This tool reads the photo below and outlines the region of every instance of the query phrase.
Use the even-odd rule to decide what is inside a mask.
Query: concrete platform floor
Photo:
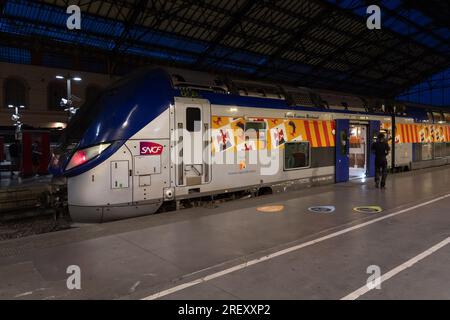
[[[98,225],[81,226],[70,230],[9,241],[0,242],[0,299],[7,299],[245,299],[340,299],[344,297],[364,299],[450,299],[450,168],[448,166],[388,176],[387,191],[375,189],[372,180],[319,187],[299,191],[225,203],[215,208],[197,208]],[[81,290],[68,290],[67,285],[67,268],[72,265],[79,266],[81,271]],[[372,274],[366,272],[369,266],[379,267],[382,278],[381,289],[365,290],[367,281]],[[355,206],[372,205],[383,207],[383,212],[371,214],[352,211]],[[334,204],[335,213],[310,213],[308,207]],[[284,210],[273,213],[258,212],[257,206],[283,204]]]

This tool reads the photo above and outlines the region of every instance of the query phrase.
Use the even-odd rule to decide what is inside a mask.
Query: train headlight
[[[79,166],[96,157],[99,155],[111,145],[110,143],[103,143],[105,144],[101,144],[80,150],[77,150],[72,156],[67,166],[66,165],[66,170],[69,170],[75,167]]]

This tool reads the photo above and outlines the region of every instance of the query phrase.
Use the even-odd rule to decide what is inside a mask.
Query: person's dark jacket
[[[375,162],[378,164],[386,163],[387,161],[386,157],[389,153],[390,152],[390,148],[387,142],[385,141],[377,141],[372,144],[372,150],[375,154]]]
[[[12,143],[9,147],[9,153],[12,159],[13,158],[18,158],[19,156],[19,151],[17,143]]]

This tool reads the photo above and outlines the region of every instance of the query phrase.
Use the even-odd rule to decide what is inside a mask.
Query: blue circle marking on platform
[[[383,211],[383,210],[381,207],[377,206],[359,206],[361,207],[357,207],[353,208],[354,211],[362,213],[379,213]]]
[[[308,208],[308,211],[315,213],[331,213],[335,211],[335,207],[333,206],[313,206]]]

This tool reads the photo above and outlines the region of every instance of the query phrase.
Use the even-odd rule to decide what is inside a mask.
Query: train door
[[[211,176],[211,152],[210,148],[211,134],[211,113],[209,101],[200,99],[177,98],[175,105],[175,127],[176,151],[175,156],[176,174],[175,172],[177,186],[195,187],[210,182]],[[192,188],[193,191],[200,190],[197,188]]]
[[[336,122],[336,166],[335,177],[336,183],[349,181],[349,119],[337,119]]]
[[[167,165],[169,161],[169,141],[166,139],[145,139],[141,138],[138,140],[129,140],[126,144],[133,156],[132,166],[130,166],[130,173],[133,177],[132,183],[133,195],[133,203],[156,200],[162,197],[164,188],[168,187],[169,183],[169,170]]]
[[[375,153],[371,151],[371,146],[372,144],[376,139],[380,131],[381,127],[381,122],[379,121],[369,121],[369,137],[368,146],[367,150],[369,155],[369,160],[368,177],[374,177],[375,175]],[[390,137],[386,136],[386,140]]]
[[[368,129],[366,124],[350,124],[350,137],[349,141],[350,145],[349,150],[349,178],[354,179],[365,178],[367,174],[368,166],[368,156],[367,158],[368,144],[367,134]]]

